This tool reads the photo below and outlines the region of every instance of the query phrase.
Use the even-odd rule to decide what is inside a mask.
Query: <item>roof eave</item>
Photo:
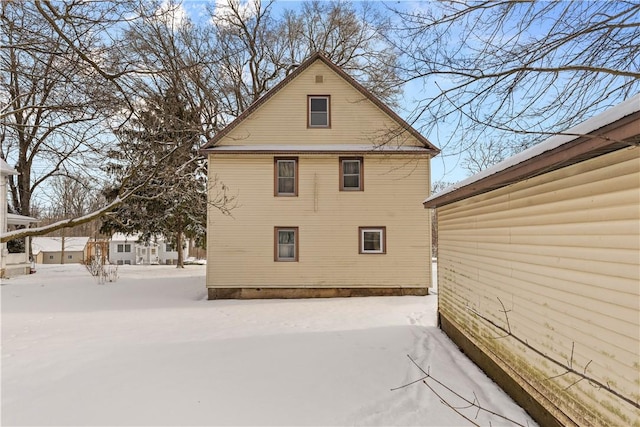
[[[428,155],[432,157],[438,154],[438,151],[429,149],[419,150],[369,150],[349,149],[345,150],[333,149],[290,149],[284,148],[261,150],[258,149],[254,150],[218,150],[212,148],[200,150],[202,155],[217,154],[252,155],[269,154],[345,154],[357,154],[361,155],[365,154],[372,155],[418,155],[423,156]]]
[[[436,194],[423,202],[424,208],[435,208],[449,204],[494,190],[555,170],[631,146],[638,146],[640,139],[640,130],[638,124],[640,120],[640,110],[633,113],[589,133],[578,137],[559,146],[481,179],[441,195]]]

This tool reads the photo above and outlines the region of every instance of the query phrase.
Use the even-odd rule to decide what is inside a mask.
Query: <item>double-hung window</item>
[[[275,158],[274,170],[275,180],[274,185],[275,187],[274,196],[298,196],[298,158]]]
[[[363,161],[362,157],[340,157],[340,191],[364,191],[363,180]]]
[[[285,261],[294,262],[298,261],[298,227],[275,227],[275,236],[274,261]]]
[[[117,247],[117,252],[121,253],[124,252],[131,252],[131,245],[129,244],[118,244]]]
[[[330,96],[327,95],[319,96],[312,95],[314,96],[308,96],[308,127],[313,127],[326,128],[330,127]]]
[[[382,254],[386,253],[386,227],[359,227],[359,242],[360,248],[359,253],[364,254]]]

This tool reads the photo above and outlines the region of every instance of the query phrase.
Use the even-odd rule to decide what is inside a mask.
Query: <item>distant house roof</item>
[[[17,175],[19,174],[15,169],[10,167],[6,162],[4,159],[0,158],[0,175]]]
[[[536,145],[429,197],[422,204],[427,208],[438,207],[493,190],[548,172],[627,147],[640,144],[640,93],[629,99],[560,134],[555,135]]]
[[[339,67],[318,51],[301,64],[292,72],[252,104],[233,121],[218,133],[200,149],[205,153],[215,147],[218,142],[232,130],[245,120],[256,110],[311,65],[318,60],[322,62],[368,99],[375,105],[392,119],[401,127],[423,144],[425,148],[430,150],[431,155],[435,156],[441,151],[415,129],[399,116],[384,103]]]
[[[58,252],[62,251],[62,237],[32,237],[32,245],[33,253],[36,254],[42,252]],[[87,244],[89,237],[64,237],[64,250],[70,252],[83,251]]]
[[[30,225],[28,224],[39,222],[36,218],[16,214],[8,213],[7,216],[7,224],[10,225]]]
[[[121,233],[114,233],[111,238],[111,242],[118,242],[137,243],[141,237],[140,233],[131,234]],[[164,236],[160,235],[155,235],[155,238],[153,235],[151,241],[162,241],[166,240]]]
[[[140,234],[138,233],[134,234],[118,233],[114,233],[111,237],[111,241],[118,242],[122,241],[131,242],[136,242],[140,239]]]

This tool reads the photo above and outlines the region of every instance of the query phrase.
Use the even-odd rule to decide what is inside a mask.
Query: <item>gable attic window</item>
[[[363,182],[363,157],[340,157],[340,191],[364,191]]]
[[[275,158],[274,165],[275,170],[274,171],[275,180],[274,185],[275,187],[274,196],[298,196],[298,158]]]
[[[317,127],[320,128],[326,128],[330,127],[330,96],[326,95],[320,96],[308,96],[308,127],[313,128]]]

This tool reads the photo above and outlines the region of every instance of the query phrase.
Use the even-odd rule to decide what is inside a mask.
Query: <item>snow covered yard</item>
[[[191,265],[182,270],[169,266],[120,266],[118,281],[100,286],[82,265],[50,266],[39,266],[36,274],[2,281],[2,425],[418,425],[451,426],[472,425],[446,406],[421,382],[395,391],[390,390],[420,378],[423,374],[407,359],[407,353],[439,380],[472,400],[474,392],[481,405],[530,426],[536,424],[472,363],[435,326],[436,296],[293,300],[207,301],[204,280],[205,266]],[[472,407],[463,413],[481,425],[514,425],[481,412]],[[438,386],[437,391],[454,406],[467,406]]]

